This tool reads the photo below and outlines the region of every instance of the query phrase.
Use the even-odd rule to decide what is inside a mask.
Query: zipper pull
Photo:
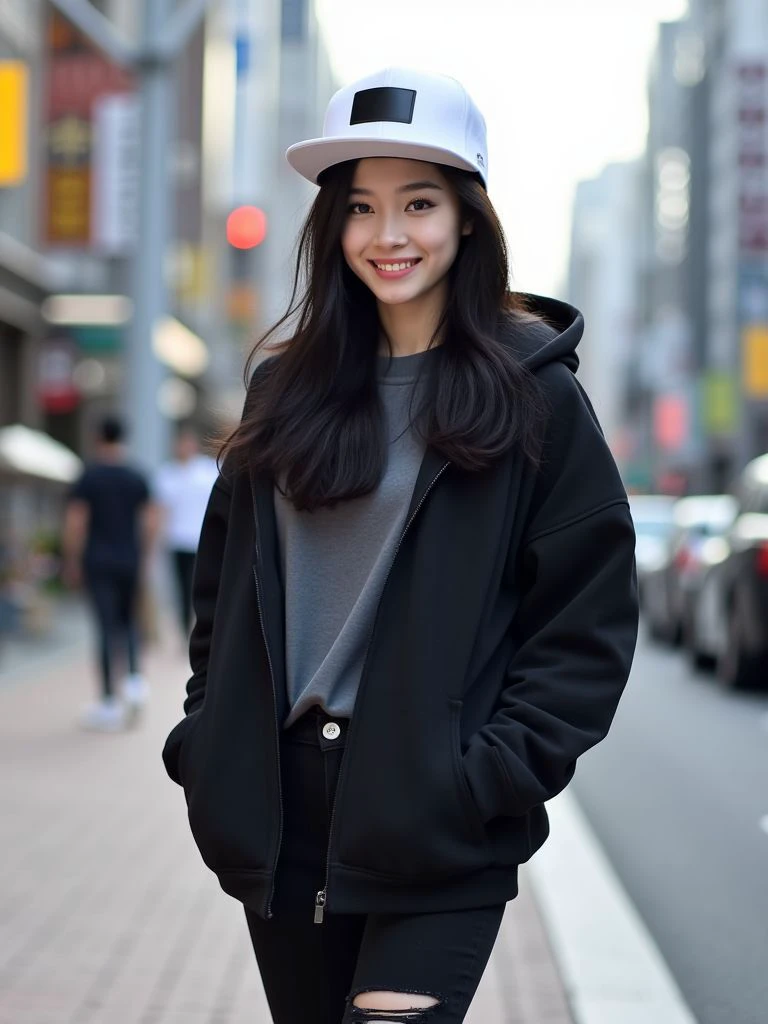
[[[323,922],[326,899],[326,890],[322,888],[316,895],[315,899],[314,922],[316,924],[322,924]]]

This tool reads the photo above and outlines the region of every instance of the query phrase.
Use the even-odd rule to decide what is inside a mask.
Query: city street
[[[190,832],[185,792],[167,777],[160,754],[183,709],[194,620],[210,638],[196,715],[175,734],[195,834],[229,890],[249,900],[306,845],[305,824],[314,812],[327,865],[308,869],[307,922],[350,906],[391,911],[492,903],[516,891],[465,1024],[768,1024],[768,689],[741,691],[768,674],[768,0],[545,0],[541,3],[307,0],[0,0],[0,993],[0,1024],[272,1024],[242,907],[205,865]],[[275,756],[276,728],[318,706],[340,719],[317,727],[334,745],[354,720],[347,770],[331,777]],[[632,669],[607,738],[577,757],[604,726]],[[649,637],[684,634],[694,657]],[[717,650],[721,677],[691,666]],[[402,951],[430,988],[415,941]],[[644,615],[632,664],[638,579]],[[296,968],[292,991],[316,993]]]
[[[120,734],[86,734],[76,727],[78,711],[92,696],[92,671],[80,646],[63,646],[58,659],[48,650],[36,664],[30,651],[15,671],[8,656],[0,670],[0,839],[3,852],[3,883],[0,889],[0,1024],[266,1024],[270,1019],[239,904],[223,894],[197,854],[187,827],[183,794],[166,777],[159,757],[164,737],[181,713],[186,661],[178,650],[153,651],[148,664],[154,699],[142,728]],[[467,1021],[471,1024],[573,1024],[526,877],[519,899],[510,904],[504,927]],[[73,615],[71,627],[84,639],[83,622]]]
[[[722,693],[712,675],[692,672],[683,654],[651,644],[642,633],[631,679],[608,740],[581,760],[573,788],[580,804],[663,955],[699,1024],[764,1024],[768,1002],[766,947],[768,920],[768,694]]]

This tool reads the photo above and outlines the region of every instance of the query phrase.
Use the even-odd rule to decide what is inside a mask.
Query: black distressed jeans
[[[420,1024],[458,1024],[463,1021],[490,956],[501,922],[505,905],[442,913],[341,915],[326,912],[323,924],[314,924],[315,895],[324,887],[330,814],[349,720],[329,717],[319,710],[309,712],[283,734],[281,746],[284,814],[284,831],[273,902],[273,917],[269,922],[246,910],[248,925],[274,1024],[371,1024],[375,1021]],[[429,995],[438,1001],[433,1007],[407,1010],[362,1009],[354,1006],[355,995],[374,991]]]

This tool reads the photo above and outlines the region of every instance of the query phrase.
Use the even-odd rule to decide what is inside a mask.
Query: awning
[[[83,464],[81,459],[69,449],[46,434],[18,424],[0,429],[0,476],[6,474],[21,475],[61,483],[72,483],[80,474]]]

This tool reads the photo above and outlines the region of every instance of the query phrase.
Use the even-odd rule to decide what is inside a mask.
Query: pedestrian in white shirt
[[[192,623],[191,589],[194,565],[203,518],[213,484],[217,477],[217,468],[215,459],[200,452],[200,439],[194,428],[186,425],[179,429],[175,443],[175,457],[158,469],[155,488],[157,499],[164,511],[164,538],[172,560],[177,587],[179,620],[185,636],[189,635]]]

